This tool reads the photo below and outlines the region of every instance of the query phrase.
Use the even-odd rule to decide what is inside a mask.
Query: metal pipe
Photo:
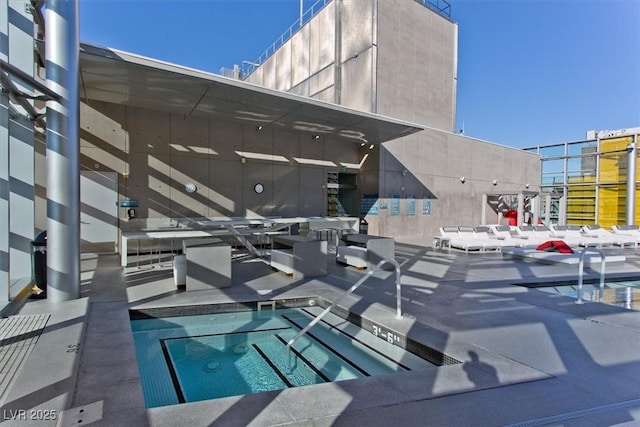
[[[560,201],[560,209],[558,221],[559,225],[567,225],[567,205],[568,191],[567,187],[568,183],[568,169],[569,165],[568,160],[568,154],[569,152],[568,145],[565,141],[564,146],[563,174],[563,195]]]
[[[47,0],[46,17],[46,63],[47,87],[61,98],[47,101],[46,161],[47,165],[47,262],[48,298],[54,302],[76,299],[80,297],[80,193],[79,112],[79,49],[78,2],[74,0]]]
[[[600,279],[599,290],[599,302],[602,302],[603,298],[604,284],[605,271],[606,265],[605,257],[601,251],[593,248],[585,247],[581,253],[579,258],[578,275],[578,293],[577,297],[576,304],[583,304],[583,287],[584,265],[584,257],[586,253],[590,250],[599,254],[601,258]]]
[[[305,327],[286,343],[288,348],[289,348],[303,335],[316,324],[329,312],[347,296],[354,292],[357,288],[367,280],[385,264],[389,263],[394,266],[396,274],[396,291],[397,295],[396,302],[396,319],[402,319],[401,302],[401,278],[400,265],[393,259],[389,258],[382,260],[364,276],[336,299],[333,303],[324,310]]]
[[[300,0],[300,11],[299,26],[302,27],[303,23],[304,5],[304,0]]]
[[[627,171],[626,190],[627,188],[626,197],[626,225],[635,225],[636,188],[637,166],[637,138],[638,134],[633,135],[633,142],[627,146]]]

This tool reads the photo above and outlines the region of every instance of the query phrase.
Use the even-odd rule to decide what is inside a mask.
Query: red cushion
[[[535,250],[546,251],[564,253],[575,253],[564,241],[560,240],[552,240],[543,243],[538,246]]]

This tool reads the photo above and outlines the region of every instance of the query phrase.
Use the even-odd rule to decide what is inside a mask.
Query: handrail
[[[584,265],[584,257],[586,253],[590,250],[599,254],[601,258],[600,279],[599,290],[599,295],[598,302],[602,302],[603,298],[604,284],[605,272],[605,268],[606,264],[605,257],[600,250],[587,247],[585,247],[581,253],[579,259],[578,286],[578,297],[575,303],[578,304],[583,304],[583,287]]]
[[[396,319],[402,319],[401,308],[401,299],[400,266],[397,261],[391,258],[387,258],[382,260],[372,269],[368,273],[336,299],[333,303],[317,316],[291,339],[285,344],[289,350],[293,344],[312,327],[320,321],[326,314],[346,297],[353,292],[363,283],[373,275],[383,265],[387,263],[394,265],[396,274],[396,288],[397,296]]]

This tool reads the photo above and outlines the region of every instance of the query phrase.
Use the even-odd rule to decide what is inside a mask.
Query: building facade
[[[426,239],[437,233],[440,225],[498,223],[501,214],[517,207],[518,194],[526,194],[527,201],[538,192],[539,159],[518,150],[455,134],[458,27],[449,17],[450,7],[434,8],[432,2],[395,0],[394,1],[324,1],[324,6],[287,40],[265,52],[242,77],[249,82],[296,93],[420,124],[426,128],[421,132],[387,142],[370,150],[365,146],[361,148],[360,158],[364,160],[357,177],[357,195],[360,201],[359,214],[365,218],[372,233],[395,236],[424,235]],[[505,203],[502,194],[514,197],[514,203]]]
[[[192,218],[350,215],[367,220],[370,233],[396,237],[421,236],[427,244],[442,225],[469,225],[498,222],[505,210],[517,208],[521,212],[527,201],[539,193],[540,155],[459,135],[454,130],[457,70],[457,26],[448,15],[420,1],[328,0],[242,82],[120,51],[85,45],[79,46],[80,90],[80,217],[82,250],[117,250],[118,233],[134,223],[153,228],[188,222]],[[0,292],[8,300],[10,284],[30,276],[30,240],[48,226],[47,164],[42,100],[46,100],[44,45],[65,42],[43,35],[42,1],[6,1],[0,9],[3,35],[7,41],[3,48],[0,171],[3,186],[0,203]]]
[[[639,199],[637,185],[639,177],[636,166],[637,160],[637,143],[640,127],[609,131],[591,131],[587,133],[588,140],[538,146],[526,149],[540,155],[542,163],[541,186],[542,193],[549,196],[543,199],[551,202],[550,216],[544,218],[545,222],[557,224],[587,225],[596,224],[608,228],[614,225],[629,224],[636,224],[640,222]]]

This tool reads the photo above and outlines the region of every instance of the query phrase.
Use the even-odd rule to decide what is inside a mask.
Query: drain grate
[[[4,404],[8,393],[36,343],[38,338],[42,332],[50,316],[49,314],[42,314],[38,315],[12,316],[11,317],[0,319],[0,406]]]

